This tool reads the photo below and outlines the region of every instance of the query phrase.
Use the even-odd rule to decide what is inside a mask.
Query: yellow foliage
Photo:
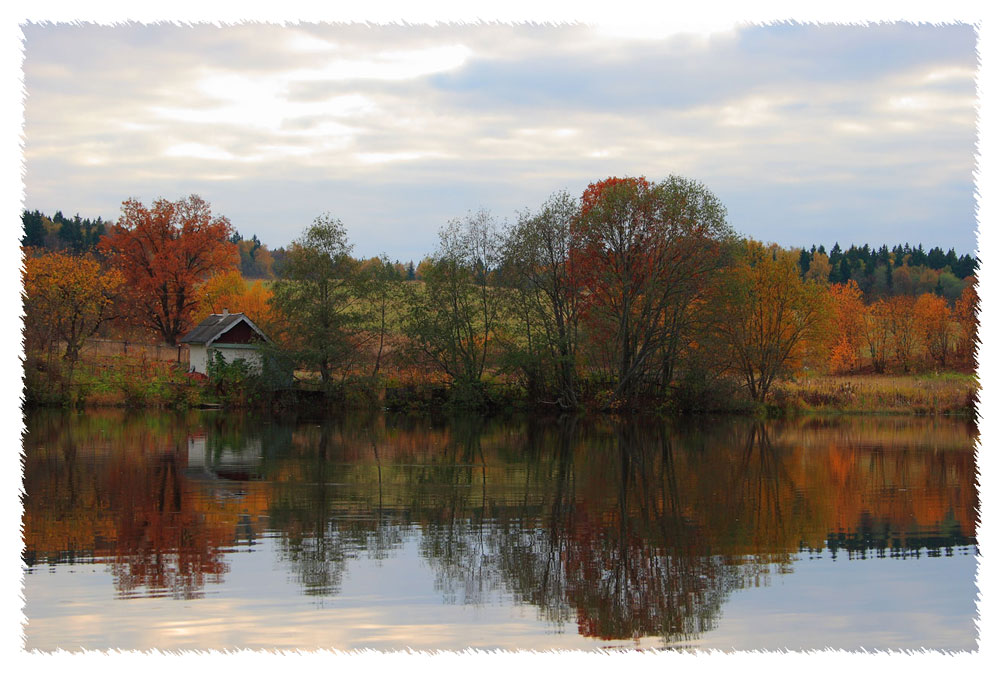
[[[262,281],[247,282],[239,271],[233,270],[212,277],[198,288],[198,305],[193,317],[196,324],[211,314],[222,313],[224,309],[234,313],[242,313],[246,315],[259,326],[267,325],[273,322],[273,313],[270,303],[272,294]]]
[[[67,341],[67,358],[73,359],[83,340],[92,335],[103,322],[110,319],[114,302],[124,282],[121,274],[114,270],[102,272],[99,264],[93,259],[54,252],[26,259],[24,274],[25,304],[28,347],[46,347],[53,338]]]

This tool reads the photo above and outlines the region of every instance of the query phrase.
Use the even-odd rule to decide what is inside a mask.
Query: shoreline
[[[522,389],[508,384],[488,383],[483,386],[483,398],[472,406],[455,400],[455,388],[445,383],[404,383],[361,379],[349,380],[328,393],[305,387],[274,392],[216,391],[208,381],[190,378],[180,381],[147,381],[144,385],[113,391],[92,387],[77,392],[74,397],[40,399],[26,394],[22,399],[22,411],[38,408],[101,409],[255,410],[282,413],[300,410],[311,412],[381,411],[408,414],[455,412],[491,416],[507,413],[539,413],[546,415],[600,414],[627,416],[650,414],[666,417],[689,417],[710,415],[773,418],[808,416],[867,416],[926,417],[941,416],[977,419],[978,379],[974,374],[944,373],[937,375],[820,375],[777,383],[767,401],[760,404],[739,396],[704,406],[679,406],[676,400],[665,398],[652,399],[631,409],[614,408],[590,399],[577,409],[562,410],[554,404],[542,405],[527,400]]]

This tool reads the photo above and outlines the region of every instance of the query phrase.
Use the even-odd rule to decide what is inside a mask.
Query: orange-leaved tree
[[[896,361],[905,373],[909,373],[915,346],[918,341],[914,311],[915,298],[905,295],[897,295],[888,299],[890,331],[892,348]]]
[[[752,399],[759,402],[764,400],[776,378],[797,368],[807,343],[818,339],[828,327],[831,316],[829,294],[817,281],[801,279],[797,262],[791,254],[775,246],[767,248],[757,241],[747,240],[742,254],[733,266],[727,270],[713,304],[716,312],[714,331],[729,352],[735,374],[742,379]]]
[[[185,199],[174,202],[159,198],[149,209],[134,198],[124,202],[120,219],[101,240],[99,248],[122,273],[131,290],[135,314],[145,326],[160,333],[166,342],[172,345],[192,326],[192,313],[198,302],[196,287],[214,273],[235,268],[239,260],[237,249],[230,241],[231,227],[227,218],[220,216],[213,217],[209,204],[195,194]]]
[[[103,323],[113,318],[113,309],[123,285],[122,275],[114,270],[102,271],[99,264],[93,259],[54,252],[26,259],[24,274],[26,341],[27,351],[45,349],[56,339],[65,342],[64,360],[70,368],[70,379],[84,340],[96,333]]]
[[[928,293],[924,293],[916,300],[914,311],[918,333],[930,358],[942,368],[946,366],[948,353],[952,340],[951,312],[944,298]]]
[[[889,304],[886,300],[880,299],[865,308],[861,323],[863,336],[871,360],[872,366],[876,373],[881,374],[885,372],[891,340],[891,317]]]
[[[862,342],[862,322],[865,309],[861,291],[856,281],[850,280],[846,283],[833,284],[829,287],[829,293],[834,320],[834,331],[831,336],[832,341],[830,363],[830,370],[835,373],[848,372],[855,370],[859,366],[858,355]]]
[[[955,304],[954,317],[959,327],[959,334],[957,342],[957,354],[964,364],[970,367],[974,365],[974,358],[978,337],[978,314],[979,300],[974,277],[972,282],[968,282],[961,295]]]
[[[262,281],[248,282],[238,270],[230,270],[213,276],[197,288],[198,305],[193,314],[193,323],[199,322],[211,314],[217,314],[227,310],[232,313],[243,313],[260,327],[269,326],[273,323],[272,309],[270,305],[272,294]]]

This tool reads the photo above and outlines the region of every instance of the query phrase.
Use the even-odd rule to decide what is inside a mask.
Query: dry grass
[[[779,384],[773,392],[773,403],[791,410],[857,413],[932,414],[973,414],[979,384],[975,376],[955,373],[930,375],[876,375],[820,376],[805,378]]]

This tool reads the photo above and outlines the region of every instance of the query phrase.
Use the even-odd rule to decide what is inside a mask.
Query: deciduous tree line
[[[668,400],[697,409],[736,385],[761,402],[779,377],[809,369],[817,372],[960,367],[971,368],[976,338],[976,295],[972,276],[952,303],[940,294],[890,296],[866,303],[857,281],[830,284],[817,253],[784,249],[736,236],[718,199],[698,181],[672,175],[659,183],[640,178],[611,178],[591,184],[579,200],[562,191],[508,224],[483,209],[442,227],[437,248],[415,271],[385,258],[354,259],[344,224],[329,215],[320,216],[283,253],[277,281],[247,283],[240,271],[242,256],[270,268],[276,266],[256,237],[248,242],[196,195],[176,202],[161,199],[148,208],[134,199],[124,203],[121,218],[99,240],[96,259],[59,252],[28,253],[25,272],[26,348],[31,355],[61,339],[67,363],[75,363],[83,340],[102,330],[146,329],[172,345],[202,317],[225,309],[244,312],[265,329],[301,371],[314,371],[325,388],[361,376],[374,383],[390,366],[448,380],[455,398],[475,405],[488,397],[488,381],[520,387],[530,400],[563,408],[575,408],[585,398],[616,409]]]

